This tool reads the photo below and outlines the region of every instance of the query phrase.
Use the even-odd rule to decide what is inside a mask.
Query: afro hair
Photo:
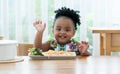
[[[53,21],[56,21],[56,19],[62,16],[68,17],[69,18],[73,21],[75,29],[76,31],[77,29],[77,25],[80,25],[81,24],[80,19],[80,17],[78,13],[79,13],[79,11],[75,11],[72,9],[64,7],[61,8],[55,11],[56,15],[55,16],[55,20]]]

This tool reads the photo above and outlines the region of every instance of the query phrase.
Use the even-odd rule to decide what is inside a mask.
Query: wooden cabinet
[[[120,29],[108,28],[92,28],[92,32],[95,33],[99,33],[100,35],[100,55],[111,55],[111,52],[120,52]]]

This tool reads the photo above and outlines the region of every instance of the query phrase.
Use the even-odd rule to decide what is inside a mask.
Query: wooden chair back
[[[3,40],[3,36],[1,34],[0,36],[0,40]]]
[[[23,44],[19,43],[18,46],[17,55],[20,56],[27,56],[28,54],[28,52],[29,48],[33,48],[33,44]]]

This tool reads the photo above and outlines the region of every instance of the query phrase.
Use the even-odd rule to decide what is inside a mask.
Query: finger
[[[39,24],[39,23],[38,19],[35,24]]]
[[[46,27],[46,23],[42,23],[42,29],[44,30]]]
[[[89,42],[85,41],[83,42],[86,44]]]
[[[38,20],[38,24],[42,24],[42,21]]]
[[[86,44],[86,41],[83,41],[84,44]]]
[[[38,20],[34,22],[33,24],[35,27],[38,23],[39,25],[39,21]]]
[[[87,42],[84,44],[89,45],[89,43]]]
[[[41,20],[37,20],[36,19],[35,24],[41,24],[42,21]]]
[[[81,41],[81,43],[84,43],[84,41]]]
[[[89,44],[87,47],[89,48]]]
[[[82,52],[83,47],[81,47],[77,49],[80,50],[78,51]]]
[[[83,47],[84,46],[79,46],[78,49],[82,49]]]
[[[33,25],[35,26],[37,21],[36,21],[32,23],[34,24]]]
[[[82,45],[77,46],[80,47],[82,47]]]
[[[46,23],[44,23],[44,30],[46,27]]]
[[[88,50],[83,49],[85,50],[80,51],[83,53],[84,53]]]
[[[88,42],[84,41],[81,42],[84,44],[88,44]]]
[[[36,24],[36,22],[33,22],[33,26],[37,25]]]
[[[78,46],[79,47],[83,46],[82,45],[81,42]]]

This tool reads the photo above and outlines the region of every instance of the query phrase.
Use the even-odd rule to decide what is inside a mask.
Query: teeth
[[[60,38],[67,38],[64,36],[60,36]]]

